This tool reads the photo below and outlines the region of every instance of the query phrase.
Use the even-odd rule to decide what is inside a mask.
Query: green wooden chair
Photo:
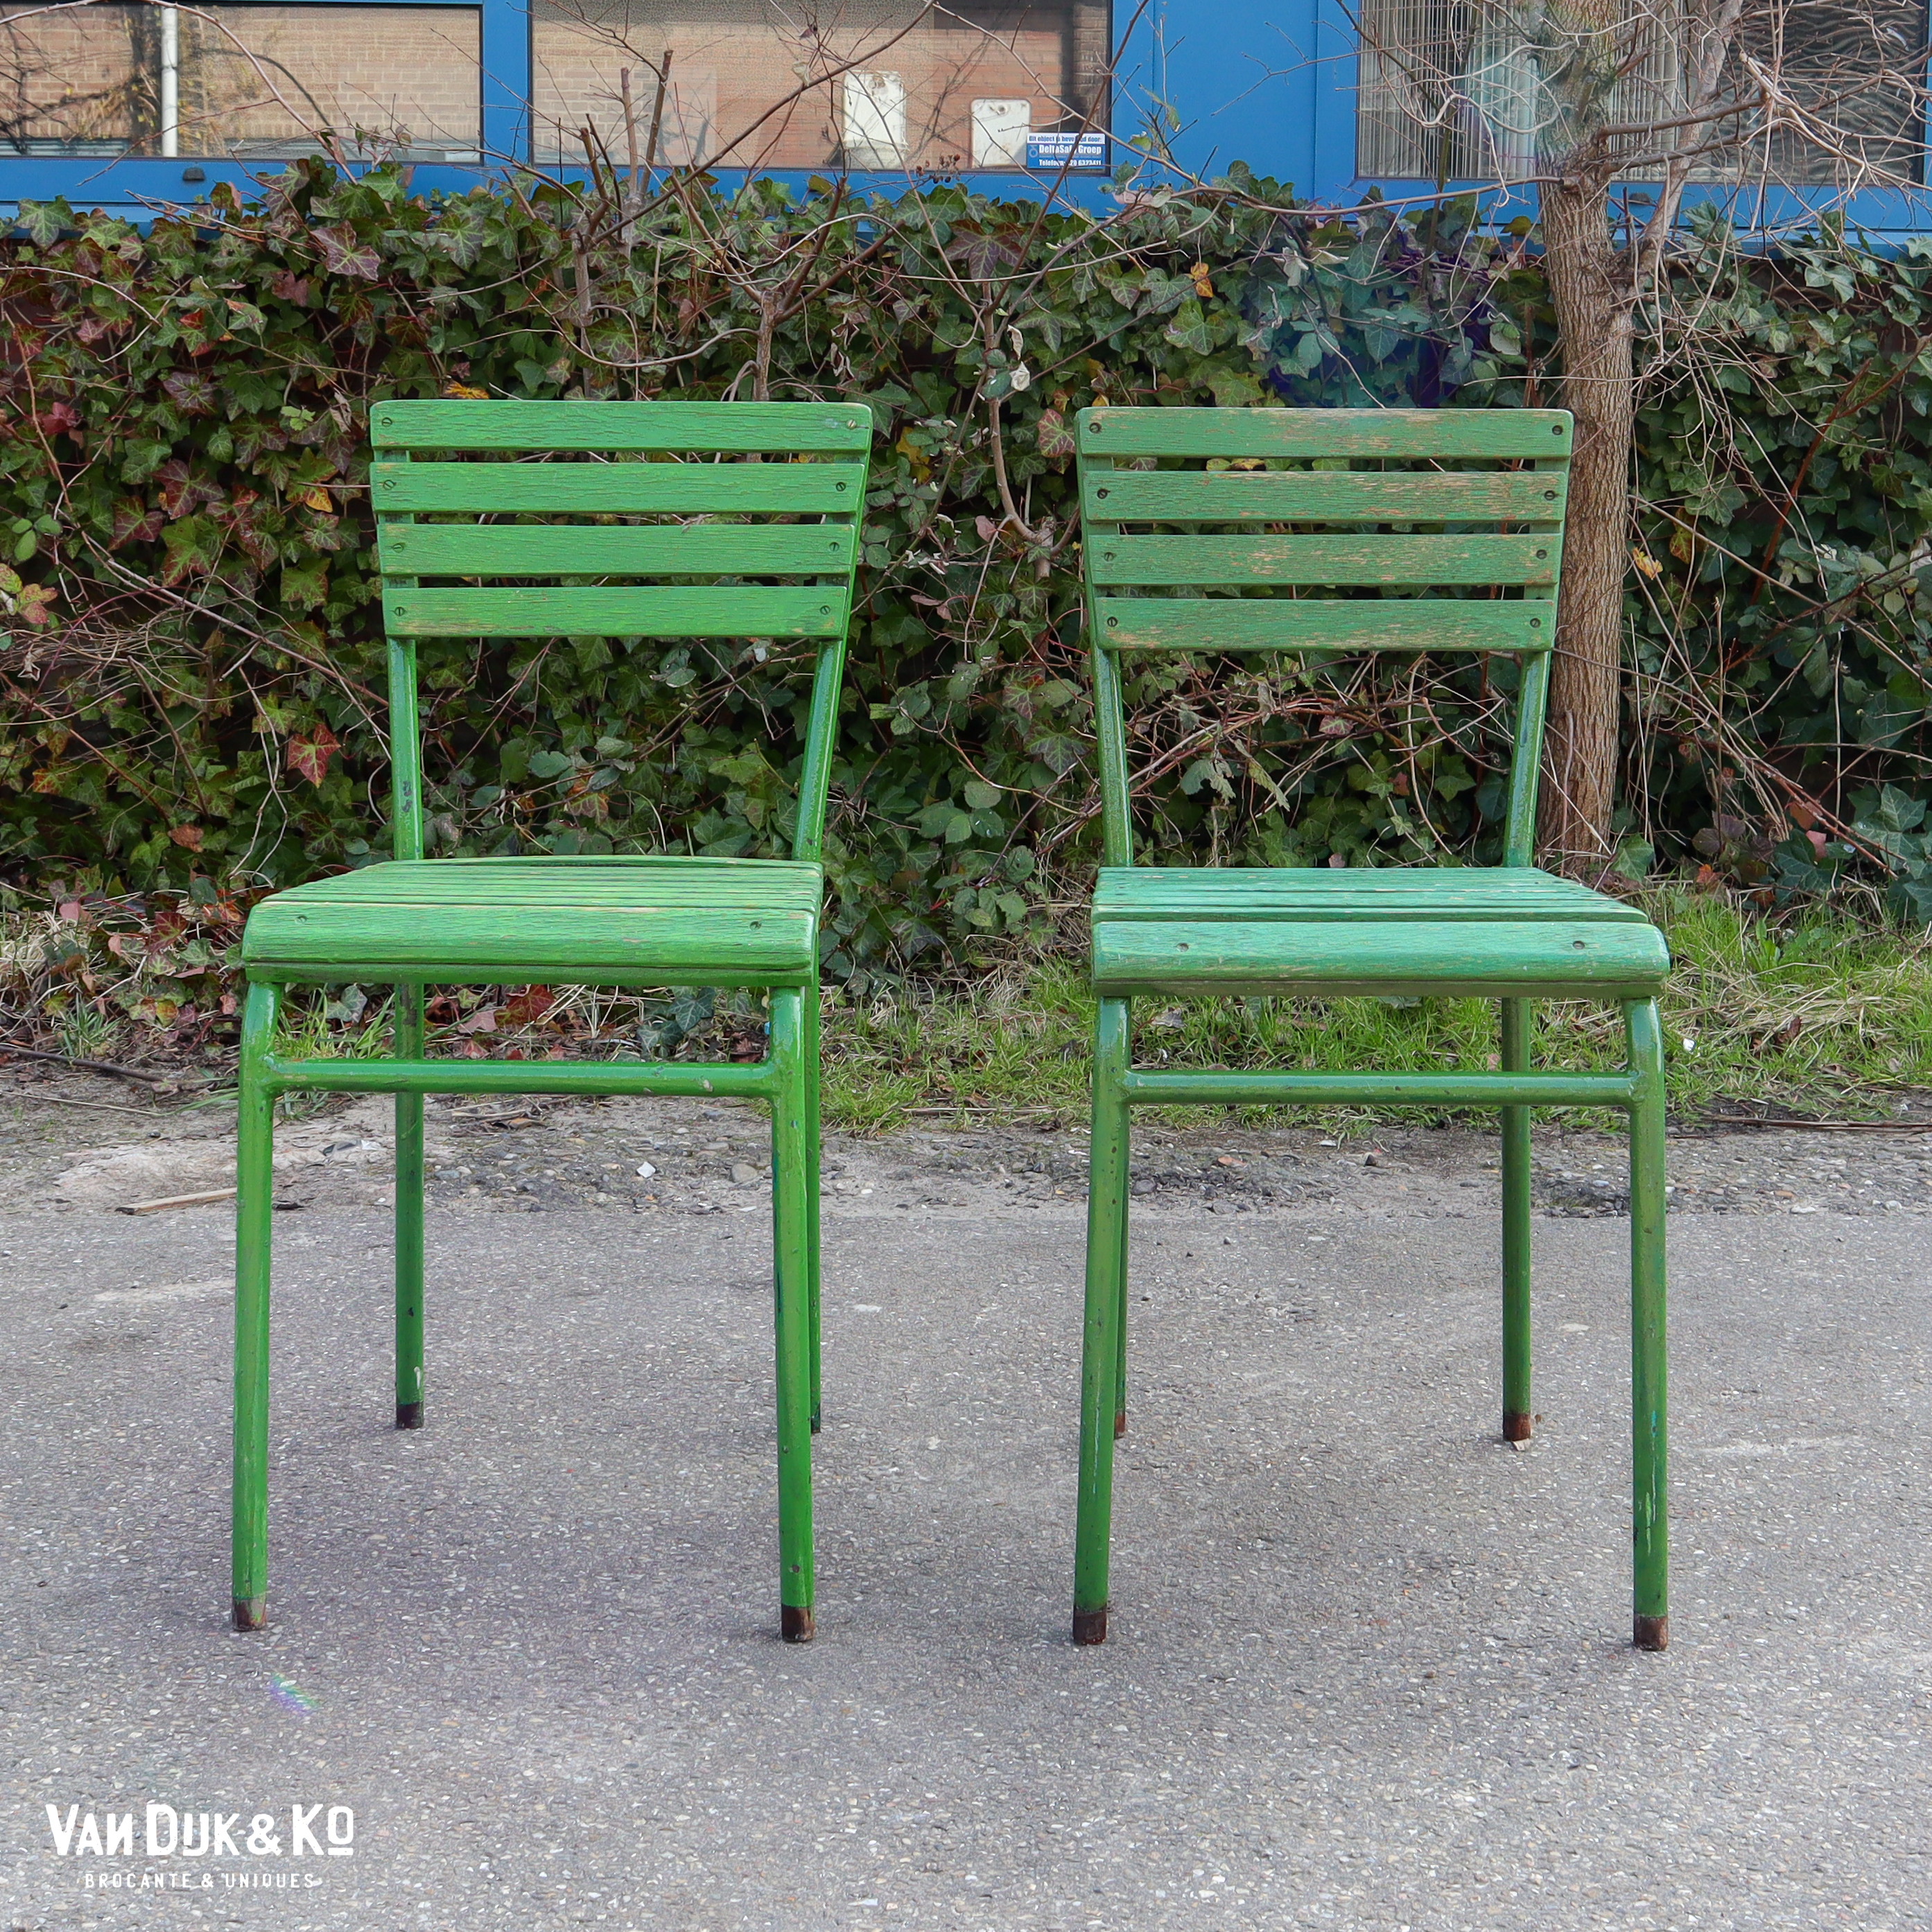
[[[1530,1108],[1556,1105],[1623,1109],[1630,1121],[1636,1644],[1660,1650],[1667,1643],[1664,1085],[1658,992],[1670,964],[1662,935],[1635,910],[1530,864],[1572,422],[1555,411],[1304,411],[1171,408],[1084,410],[1076,431],[1104,821],[1105,854],[1092,908],[1091,979],[1097,995],[1073,1639],[1097,1644],[1106,1634],[1114,1438],[1124,1430],[1130,1116],[1136,1105],[1363,1102],[1498,1108],[1502,1118],[1503,1434],[1519,1441],[1530,1434]],[[1122,686],[1124,663],[1163,651],[1383,651],[1513,653],[1521,674],[1502,866],[1492,868],[1283,869],[1135,868]],[[1426,1074],[1139,1070],[1131,1064],[1130,1001],[1150,994],[1490,995],[1502,1000],[1500,1070]],[[1629,1042],[1625,1071],[1589,1075],[1529,1070],[1529,1007],[1537,996],[1620,1001]]]
[[[265,1624],[272,1115],[277,1095],[295,1090],[396,1094],[396,1426],[423,1421],[423,1096],[503,1093],[729,1096],[767,1102],[772,1108],[781,1622],[787,1640],[809,1640],[814,1598],[810,1438],[818,1418],[818,962],[823,836],[872,422],[862,404],[441,402],[382,403],[371,410],[372,469],[390,672],[394,861],[280,892],[254,908],[242,944],[248,982],[240,1062],[232,1612],[238,1630]],[[416,669],[418,638],[558,637],[801,640],[817,652],[791,860],[744,861],[676,856],[542,856],[424,861]],[[424,1056],[424,986],[465,982],[768,988],[769,1052],[758,1065],[432,1060]],[[398,996],[393,1059],[304,1060],[284,1057],[274,1039],[283,987],[294,982],[389,984]]]

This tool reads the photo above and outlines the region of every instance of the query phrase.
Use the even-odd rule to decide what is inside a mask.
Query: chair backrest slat
[[[1505,863],[1528,862],[1550,655],[1554,646],[1572,420],[1566,412],[1537,410],[1353,410],[1100,407],[1078,412],[1076,428],[1108,862],[1131,862],[1130,797],[1120,657],[1152,652],[1511,652],[1521,661],[1520,698],[1504,844]]]
[[[862,404],[438,400],[376,404],[370,410],[371,441],[376,448],[560,452],[799,453],[864,452],[869,450],[872,426],[869,408]]]
[[[384,572],[392,575],[506,578],[560,575],[658,578],[672,576],[842,575],[851,565],[857,536],[853,524],[768,525],[716,524],[655,527],[541,525],[418,524],[385,524],[378,533],[380,561]]]
[[[384,591],[386,622],[392,635],[406,638],[586,636],[671,638],[829,638],[844,633],[848,598],[842,586],[828,588],[594,587],[399,587]]]
[[[791,514],[850,515],[862,503],[866,470],[862,464],[822,461],[747,464],[707,460],[695,462],[622,461],[484,463],[375,462],[370,470],[372,503],[378,513],[717,514]]]
[[[1250,522],[1394,523],[1414,520],[1559,525],[1564,514],[1566,478],[1563,472],[1440,471],[1138,471],[1090,470],[1084,478],[1084,512],[1096,522],[1148,521],[1226,524]]]
[[[1552,536],[1118,536],[1097,538],[1084,558],[1091,581],[1102,585],[1168,588],[1270,585],[1283,587],[1461,585],[1514,586],[1554,583],[1557,546]]]
[[[1280,650],[1358,652],[1378,651],[1546,652],[1556,622],[1554,601],[1452,599],[1352,600],[1228,599],[1134,598],[1095,599],[1096,635],[1102,649],[1123,652]]]
[[[420,752],[416,730],[416,640],[423,638],[576,638],[797,640],[818,644],[793,850],[800,859],[820,856],[871,443],[872,413],[865,404],[461,401],[379,403],[370,411],[372,442],[391,458],[370,466],[392,679],[397,856],[422,856]]]
[[[1569,454],[1572,423],[1566,412],[1536,410],[1310,410],[1171,407],[1090,410],[1080,413],[1079,447],[1088,455],[1127,458],[1172,457],[1236,460],[1331,460],[1346,458],[1531,460]]]

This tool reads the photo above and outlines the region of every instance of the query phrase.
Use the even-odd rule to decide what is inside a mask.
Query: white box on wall
[[[1027,99],[982,99],[972,101],[972,163],[976,167],[1018,167],[1026,165],[1028,141],[1031,127],[1032,102]]]
[[[907,92],[902,76],[896,72],[866,74],[854,71],[844,76],[843,86],[843,146],[847,166],[862,168],[899,168],[907,164]]]

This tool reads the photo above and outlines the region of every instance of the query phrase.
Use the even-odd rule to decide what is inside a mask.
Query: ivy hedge
[[[1132,194],[1103,220],[926,184],[895,202],[679,180],[639,206],[615,182],[424,198],[394,170],[352,180],[304,163],[260,190],[136,226],[57,203],[27,207],[1,255],[0,877],[16,892],[214,895],[285,884],[382,854],[387,766],[364,430],[370,402],[394,395],[862,397],[879,424],[830,842],[835,976],[973,956],[987,938],[1046,938],[1096,842],[1068,416],[1089,402],[1496,406],[1549,400],[1552,326],[1532,234],[1480,230],[1469,207],[1336,218],[1239,172],[1212,193]],[[1714,228],[1700,232],[1649,318],[1632,575],[1625,863],[1690,863],[1766,890],[1826,883],[1848,862],[1932,884],[1922,826],[1932,591],[1932,248],[1882,256],[1829,232],[1771,258],[1744,256]],[[782,850],[810,666],[788,647],[560,639],[423,650],[431,852]],[[1509,670],[1413,660],[1363,667],[1174,662],[1136,672],[1149,856],[1291,863],[1490,856],[1498,844]]]

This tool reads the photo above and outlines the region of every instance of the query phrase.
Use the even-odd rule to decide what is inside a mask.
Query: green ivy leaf
[[[1204,314],[1198,301],[1190,296],[1179,303],[1163,334],[1166,340],[1203,357],[1210,353],[1214,345],[1214,332]]]
[[[1036,427],[1036,444],[1042,455],[1052,460],[1072,456],[1076,452],[1076,440],[1061,411],[1053,407],[1042,410]]]
[[[326,560],[318,558],[303,565],[284,567],[280,576],[280,602],[285,608],[299,611],[314,609],[326,602],[328,590],[328,573]]]

